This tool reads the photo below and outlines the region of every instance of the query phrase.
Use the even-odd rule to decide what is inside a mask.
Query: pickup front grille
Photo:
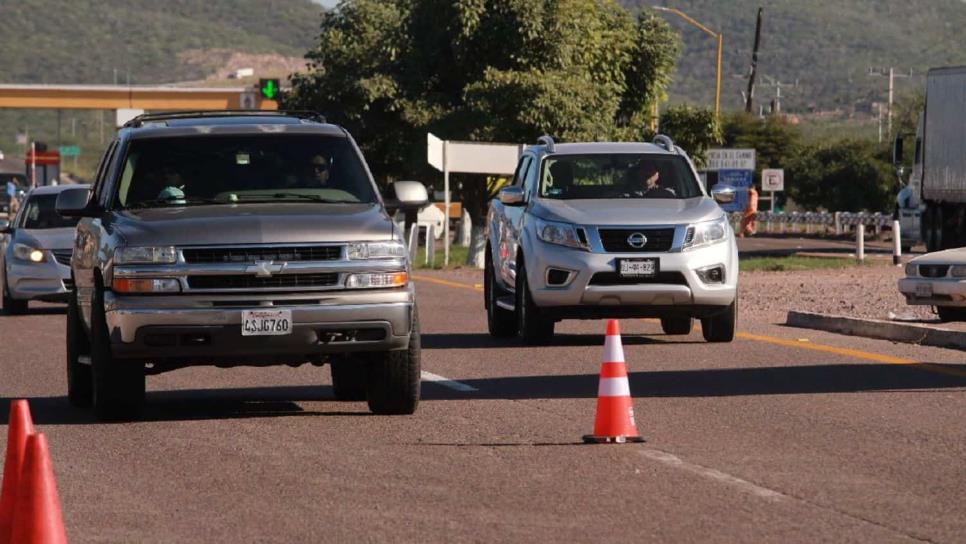
[[[339,281],[339,273],[313,273],[311,274],[281,274],[268,277],[260,277],[252,275],[210,275],[188,276],[187,282],[190,289],[197,290],[253,289],[306,288],[336,286]]]
[[[608,252],[665,252],[672,248],[675,228],[653,229],[644,228],[638,229],[613,229],[599,228],[599,233],[603,247]],[[647,239],[642,247],[634,247],[627,241],[634,233],[640,233]]]
[[[181,251],[186,263],[193,264],[252,263],[259,261],[292,262],[313,261],[333,261],[342,259],[342,245],[329,245],[327,246],[276,246],[254,247],[214,248],[186,248]]]
[[[920,276],[930,278],[941,278],[946,276],[951,265],[918,265],[918,269]]]
[[[60,265],[70,266],[72,254],[72,249],[67,249],[65,250],[52,250],[55,259]]]

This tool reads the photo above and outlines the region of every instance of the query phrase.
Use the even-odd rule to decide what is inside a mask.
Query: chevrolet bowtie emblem
[[[254,264],[246,268],[246,273],[253,273],[258,277],[270,277],[275,273],[281,272],[285,264],[275,264],[274,261],[255,261]]]

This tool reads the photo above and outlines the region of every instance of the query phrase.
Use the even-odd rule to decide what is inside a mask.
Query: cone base
[[[642,436],[606,436],[584,435],[583,438],[584,443],[593,444],[608,444],[612,443],[616,444],[631,443],[642,443],[646,441]]]

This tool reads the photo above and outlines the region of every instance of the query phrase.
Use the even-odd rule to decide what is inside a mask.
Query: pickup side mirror
[[[716,202],[720,204],[725,204],[734,202],[736,195],[735,187],[720,183],[711,188],[711,195]]]
[[[511,186],[501,188],[498,193],[498,198],[501,203],[507,206],[519,206],[525,204],[525,195],[524,190],[520,187]]]
[[[894,165],[898,165],[902,163],[903,153],[903,139],[901,135],[897,135],[893,143],[893,148],[892,152],[893,162]]]
[[[391,215],[400,210],[406,212],[414,212],[426,206],[429,201],[428,192],[423,184],[417,181],[396,181],[390,186],[384,199],[387,210]]]
[[[55,208],[58,214],[64,217],[94,217],[98,212],[96,203],[91,201],[90,196],[90,190],[86,188],[73,188],[62,191],[58,196],[55,204]]]
[[[0,234],[12,234],[13,230],[10,225],[10,221],[6,219],[0,219]]]

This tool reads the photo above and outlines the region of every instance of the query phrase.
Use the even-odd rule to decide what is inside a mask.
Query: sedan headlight
[[[699,223],[689,226],[687,235],[683,249],[690,249],[726,241],[731,227],[725,214],[718,219]]]
[[[918,275],[918,265],[914,263],[908,263],[905,267],[905,274],[910,277],[914,277]]]
[[[45,253],[40,249],[21,243],[15,243],[13,249],[13,254],[16,259],[33,263],[40,263],[46,261]]]
[[[951,276],[955,278],[966,278],[966,265],[954,265],[951,269]]]
[[[143,247],[123,247],[115,249],[114,260],[114,264],[118,265],[135,264],[173,264],[177,261],[176,249],[172,246],[145,246]]]
[[[582,249],[583,245],[577,235],[576,227],[572,224],[547,221],[540,219],[536,219],[536,233],[538,238],[547,243]]]
[[[397,259],[404,258],[407,254],[406,246],[401,241],[389,241],[385,242],[349,243],[347,250],[348,258],[352,260],[379,259]]]

